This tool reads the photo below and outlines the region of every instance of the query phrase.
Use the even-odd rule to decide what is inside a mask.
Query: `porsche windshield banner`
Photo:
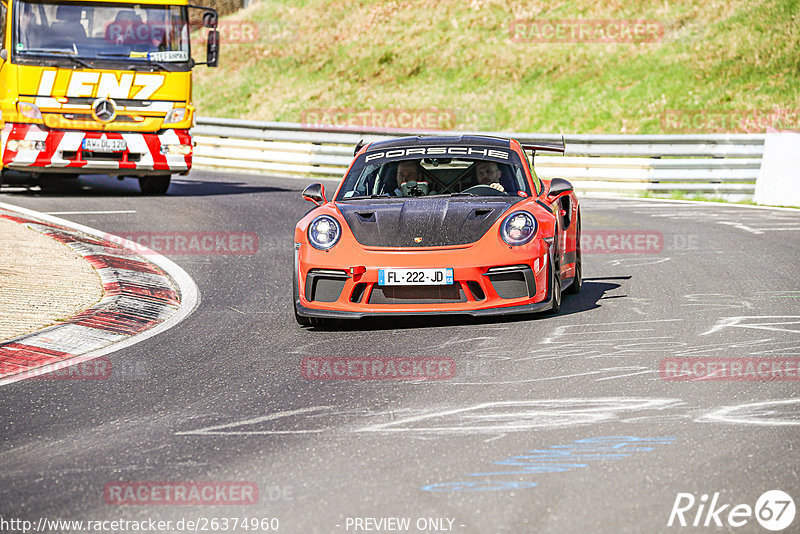
[[[501,163],[506,163],[512,160],[511,151],[496,148],[461,146],[442,146],[404,148],[367,152],[364,156],[364,163],[385,163],[405,159],[414,159],[414,155],[421,158],[433,156],[452,157],[459,157],[489,160]]]

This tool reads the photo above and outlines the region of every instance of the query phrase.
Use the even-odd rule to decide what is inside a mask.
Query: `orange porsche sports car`
[[[575,294],[581,289],[580,206],[571,184],[563,179],[544,180],[537,177],[525,151],[564,151],[564,145],[522,145],[514,140],[482,136],[410,137],[372,143],[360,148],[332,199],[327,201],[322,184],[309,185],[302,196],[318,205],[296,224],[294,242],[294,310],[300,325],[318,325],[327,318],[356,318],[385,315],[459,314],[482,315],[559,311],[562,291]]]

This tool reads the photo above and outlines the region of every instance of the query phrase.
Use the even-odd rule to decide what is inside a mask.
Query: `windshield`
[[[518,156],[515,151],[461,146],[449,147],[434,146],[372,152],[360,155],[345,178],[336,200],[345,200],[378,197],[423,197],[440,195],[473,196],[481,197],[500,196],[526,197],[530,195],[530,186]],[[450,154],[465,154],[459,157],[450,157]]]
[[[190,51],[189,44],[189,26],[186,7],[142,4],[120,4],[89,2],[77,3],[21,1],[16,3],[13,31],[14,40],[13,49],[18,60],[30,59],[38,63],[49,60],[56,61],[72,60],[81,64],[97,61],[125,62],[126,67],[139,65],[154,66],[171,70],[184,70],[189,68]]]

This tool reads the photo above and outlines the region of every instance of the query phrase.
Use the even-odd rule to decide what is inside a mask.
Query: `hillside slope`
[[[446,118],[444,128],[577,133],[672,133],[702,131],[764,131],[766,124],[798,129],[800,101],[800,0],[746,0],[603,2],[584,0],[527,1],[465,0],[434,0],[374,2],[363,0],[309,0],[293,2],[263,1],[224,19],[221,65],[218,69],[196,69],[194,94],[201,115],[298,122],[308,121],[319,110],[388,110],[390,116],[402,110],[436,110]],[[635,20],[654,22],[664,32],[650,42],[596,43],[549,42],[533,44],[532,39],[559,40],[545,35],[545,22],[560,21],[561,30],[577,20]]]

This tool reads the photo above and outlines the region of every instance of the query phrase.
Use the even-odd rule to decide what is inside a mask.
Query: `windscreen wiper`
[[[341,200],[363,199],[367,199],[388,198],[394,198],[389,195],[385,193],[377,195],[364,195],[345,197]]]
[[[169,67],[162,62],[152,61],[145,57],[140,58],[132,57],[128,55],[124,54],[103,52],[99,52],[97,55],[104,58],[108,57],[113,58],[122,58],[126,59],[133,60],[141,59],[147,61],[143,64],[156,66],[162,70],[166,71],[170,71]]]
[[[76,56],[76,52],[69,51],[68,49],[40,49],[29,49],[24,51],[24,55],[45,56],[50,54],[60,56],[58,57],[68,59],[86,68],[93,69],[93,66],[79,57]]]

